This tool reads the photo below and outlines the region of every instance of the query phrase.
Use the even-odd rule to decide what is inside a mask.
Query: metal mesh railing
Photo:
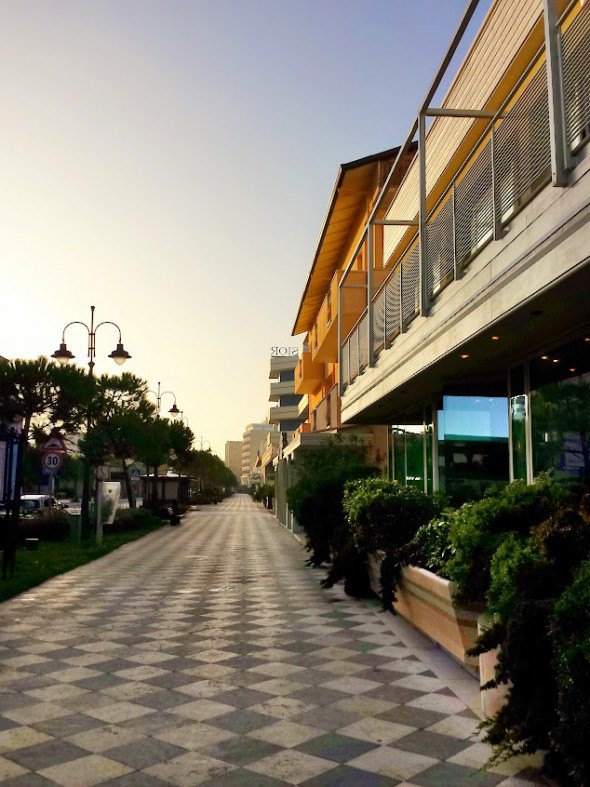
[[[386,347],[401,331],[401,267],[398,265],[388,279],[384,286],[385,294],[385,321],[384,330],[385,343]]]
[[[427,250],[426,273],[428,292],[430,299],[434,298],[454,277],[454,227],[453,200],[451,195],[443,205],[436,217],[428,222],[426,227],[427,237]]]
[[[349,379],[351,383],[359,374],[359,352],[358,333],[358,329],[356,328],[350,335],[348,340],[349,342]]]
[[[491,141],[488,141],[482,148],[472,164],[455,186],[455,214],[457,267],[464,267],[471,259],[492,238],[493,230],[492,160],[491,155]]]
[[[419,312],[420,308],[420,268],[419,249],[417,244],[404,255],[401,264],[401,316],[403,328],[405,328]]]
[[[369,361],[368,332],[368,319],[366,311],[364,315],[358,323],[357,331],[359,346],[359,373],[365,369],[368,365]]]
[[[341,351],[340,357],[341,371],[341,383],[343,388],[347,386],[350,380],[349,369],[349,342],[347,339],[342,346]]]
[[[542,64],[529,79],[509,110],[499,113],[487,135],[457,176],[426,222],[426,256],[424,272],[428,297],[433,300],[495,236],[495,229],[506,223],[551,179],[551,149],[546,67]],[[590,7],[581,9],[562,36],[562,55],[567,139],[571,152],[575,153],[590,138]],[[373,353],[378,356],[420,311],[420,264],[418,243],[414,239],[376,294],[373,303]],[[355,379],[369,361],[368,325],[365,313],[342,346],[342,379],[345,386]]]
[[[576,152],[590,137],[590,7],[586,7],[580,11],[562,36],[562,41],[564,94],[566,111],[567,139],[572,152]]]
[[[499,124],[495,131],[494,148],[494,168],[496,195],[496,210],[500,222],[506,222],[518,208],[551,178],[551,157],[547,79],[545,68],[541,67],[535,74],[505,118]]]
[[[384,347],[386,339],[385,333],[386,313],[385,315],[386,303],[386,288],[382,287],[376,296],[373,305],[373,352],[376,354]]]

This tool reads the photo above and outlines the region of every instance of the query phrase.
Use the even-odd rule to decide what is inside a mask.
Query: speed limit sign
[[[50,472],[54,472],[58,471],[61,467],[63,462],[63,458],[61,453],[55,452],[48,452],[43,455],[43,465],[44,469]]]

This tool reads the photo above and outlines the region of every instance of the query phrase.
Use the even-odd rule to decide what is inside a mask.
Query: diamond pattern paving
[[[346,597],[340,589],[320,590],[320,573],[304,567],[302,547],[266,512],[239,494],[224,503],[189,515],[180,528],[166,528],[94,562],[54,579],[0,606],[0,781],[13,785],[83,787],[98,784],[150,787],[163,784],[268,787],[281,785],[386,787],[390,785],[510,785],[521,770],[528,783],[545,784],[528,762],[503,764],[489,773],[480,769],[490,753],[474,732],[479,720],[372,606]]]

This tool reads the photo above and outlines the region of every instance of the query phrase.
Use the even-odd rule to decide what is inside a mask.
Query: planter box
[[[453,601],[454,583],[424,569],[411,566],[402,569],[402,582],[396,594],[398,600],[394,605],[397,612],[471,671],[477,673],[479,669],[479,660],[475,657],[468,657],[466,652],[473,646],[478,634],[477,623],[482,608],[473,606],[458,606]],[[369,556],[369,570],[372,590],[381,595],[380,573],[381,555]]]
[[[489,718],[495,715],[506,702],[509,689],[509,685],[502,684],[497,687],[481,692],[481,705],[484,715]],[[495,677],[495,669],[497,662],[499,647],[479,656],[480,685],[484,685]],[[479,616],[478,625],[478,633],[480,634],[489,629],[491,625],[491,620],[485,613]]]

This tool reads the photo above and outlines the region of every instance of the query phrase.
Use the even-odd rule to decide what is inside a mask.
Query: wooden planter
[[[453,600],[454,583],[424,569],[412,566],[402,569],[402,582],[396,593],[397,599],[394,610],[436,643],[472,672],[477,673],[479,669],[479,658],[467,656],[467,652],[474,644],[478,634],[477,624],[479,615],[482,611],[480,607],[456,605]],[[369,557],[369,572],[373,591],[381,595],[380,570],[382,556],[377,554]]]
[[[495,715],[506,702],[509,689],[509,685],[502,684],[497,687],[489,689],[481,692],[481,705],[484,715],[489,718]],[[495,669],[497,662],[499,648],[496,648],[479,656],[480,686],[484,685],[495,677]],[[481,614],[478,620],[478,633],[480,634],[489,629],[493,623],[487,614]]]

